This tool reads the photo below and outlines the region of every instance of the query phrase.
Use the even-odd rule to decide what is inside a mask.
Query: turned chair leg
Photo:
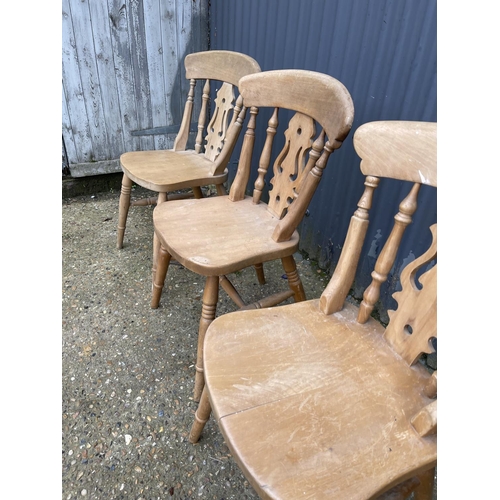
[[[153,291],[152,295],[151,308],[156,309],[159,304],[164,284],[165,279],[168,269],[171,258],[171,256],[163,246],[160,246],[157,257],[157,268],[153,283]]]
[[[117,233],[117,248],[122,250],[127,217],[130,205],[131,189],[132,185],[132,181],[128,178],[126,174],[123,174],[119,204],[119,211]]]
[[[298,302],[306,300],[305,292],[300,278],[298,274],[295,261],[292,255],[280,259],[282,260],[283,267],[287,275],[288,283],[289,287],[294,293],[294,298],[295,302]]]
[[[205,334],[209,326],[215,318],[219,287],[219,276],[207,276],[203,295],[202,310],[199,327],[195,381],[193,398],[195,402],[199,401],[204,387],[203,350]]]
[[[266,281],[264,273],[263,264],[264,263],[259,263],[254,266],[257,276],[260,286],[266,284]]]
[[[433,496],[435,475],[435,467],[431,468],[418,476],[420,484],[414,492],[414,500],[432,500]]]
[[[205,425],[209,418],[211,413],[211,407],[206,387],[204,387],[201,397],[199,405],[195,414],[195,420],[193,423],[189,436],[189,441],[194,444],[198,441],[203,430]]]
[[[227,195],[227,192],[223,184],[218,184],[216,185],[217,195],[219,196],[223,196]]]
[[[153,254],[152,277],[152,285],[154,290],[154,282],[156,274],[158,253],[160,249],[160,242],[155,231],[153,237]],[[159,192],[157,200],[157,206],[164,202],[168,201],[168,193]]]
[[[194,198],[197,199],[199,199],[204,198],[203,193],[200,186],[196,186],[192,188]]]

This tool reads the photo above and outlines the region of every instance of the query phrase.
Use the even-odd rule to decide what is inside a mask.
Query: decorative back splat
[[[205,138],[205,156],[214,162],[220,153],[223,147],[226,137],[226,133],[228,128],[230,111],[234,108],[235,95],[233,86],[225,81],[218,91],[216,99],[214,100],[215,108],[213,115],[207,127],[207,134]],[[233,117],[236,118],[236,113],[233,113]]]
[[[432,337],[437,337],[437,325],[436,321],[437,305],[437,264],[420,276],[419,281],[423,288],[419,289],[416,284],[416,275],[418,270],[436,258],[437,252],[437,223],[430,227],[433,238],[431,246],[427,252],[406,266],[401,275],[402,290],[393,294],[394,299],[399,303],[396,311],[388,311],[390,322],[385,332],[385,338],[410,366],[415,363],[422,353],[430,353],[435,351],[430,342]]]
[[[285,133],[285,144],[282,150],[276,159],[273,168],[274,177],[270,181],[273,187],[269,194],[270,199],[268,205],[271,212],[279,218],[282,218],[298,193],[297,189],[302,182],[304,169],[306,165],[306,156],[312,146],[316,131],[314,120],[310,117],[298,112],[297,111],[289,122],[289,126]]]

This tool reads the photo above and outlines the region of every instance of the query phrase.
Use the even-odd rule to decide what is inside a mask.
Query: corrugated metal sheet
[[[301,247],[324,268],[331,270],[336,265],[349,222],[363,189],[363,177],[359,170],[359,161],[352,144],[353,133],[363,123],[376,120],[410,120],[437,121],[436,72],[436,0],[257,0],[247,1],[211,0],[211,23],[210,38],[211,48],[241,51],[255,58],[264,70],[287,68],[309,69],[329,74],[340,80],[350,90],[355,106],[355,118],[352,132],[340,150],[334,154],[310,206],[309,213],[300,227]],[[391,181],[383,181],[377,191],[372,218],[356,281],[356,290],[367,283],[374,258],[380,250],[380,243],[389,234],[399,202],[410,187]],[[423,187],[419,199],[420,208],[412,224],[419,230],[436,222],[436,191]],[[410,246],[404,239],[392,274],[397,276],[400,266],[424,250],[430,242],[430,232],[428,237]],[[384,307],[391,306],[389,294],[395,290],[391,276],[381,293]],[[256,147],[262,146],[263,138],[257,136]],[[234,175],[237,166],[233,162],[230,175]],[[376,201],[384,198],[383,207]]]
[[[133,136],[132,131],[180,124],[189,84],[185,78],[184,59],[187,53],[208,49],[208,0],[110,0],[106,2],[94,0],[62,0],[62,83],[63,137],[72,176],[81,176],[120,170],[117,159],[123,152],[142,149],[165,149],[171,147],[176,134]]]

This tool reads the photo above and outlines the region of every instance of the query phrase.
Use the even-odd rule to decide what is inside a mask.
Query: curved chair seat
[[[278,221],[267,209],[267,205],[263,203],[256,205],[249,196],[237,203],[232,202],[227,195],[196,200],[177,200],[157,206],[153,213],[154,226],[162,247],[181,264],[192,271],[205,276],[218,276],[232,273],[249,266],[289,256],[298,250],[299,236],[296,230],[290,240],[278,243],[271,237]]]
[[[437,457],[437,370],[431,372],[422,361],[424,354],[434,353],[433,339],[437,339],[437,224],[430,225],[431,244],[425,252],[404,265],[395,265],[402,238],[418,207],[418,194],[422,185],[437,187],[437,123],[382,120],[365,124],[354,133],[353,144],[361,159],[360,168],[365,177],[365,189],[350,222],[342,251],[332,276],[319,300],[302,301],[280,307],[232,312],[214,320],[205,331],[202,362],[205,383],[189,437],[196,444],[212,411],[232,454],[248,480],[262,499],[405,500],[413,493],[415,500],[433,500]],[[362,247],[365,242],[375,188],[384,177],[411,183],[409,191],[399,205],[392,229],[387,236],[373,267],[372,281],[365,289],[359,306],[345,299],[354,284]],[[381,286],[396,267],[393,278],[400,288],[391,295],[398,307],[387,311],[389,321],[386,327],[371,315],[381,295]],[[422,238],[422,231],[415,231],[413,239]]]
[[[129,152],[120,156],[120,164],[127,177],[140,186],[156,192],[164,192],[184,189],[211,184],[223,184],[227,179],[227,169],[221,175],[215,175],[210,171],[213,167],[213,162],[202,155],[198,154],[193,150],[180,151],[166,150],[145,151]]]
[[[407,366],[383,338],[384,328],[372,318],[364,324],[357,323],[358,308],[347,303],[341,311],[328,316],[320,312],[318,299],[279,307],[253,311],[240,311],[217,318],[207,331],[204,354],[204,369],[212,410],[233,456],[262,498],[367,499],[433,465],[436,459],[436,438],[422,439],[409,421],[423,407],[432,401],[420,390],[430,375],[423,365]]]

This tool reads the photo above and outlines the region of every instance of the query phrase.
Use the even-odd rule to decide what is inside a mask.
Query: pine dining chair
[[[433,352],[432,338],[437,337],[437,224],[432,225],[427,238],[433,240],[428,250],[407,265],[400,274],[401,289],[393,295],[398,307],[389,313],[390,320],[386,328],[370,314],[380,295],[380,289],[393,265],[403,236],[418,240],[420,231],[407,229],[417,208],[417,196],[422,185],[437,187],[437,124],[424,122],[381,121],[364,124],[354,134],[354,147],[361,159],[361,170],[365,176],[365,189],[350,224],[339,262],[321,298],[267,309],[231,312],[216,319],[208,327],[204,344],[204,374],[206,382],[190,434],[190,442],[197,442],[212,411],[234,459],[261,498],[290,500],[299,499],[404,499],[413,493],[415,500],[431,500],[437,460],[437,373],[419,361],[423,354]],[[346,298],[353,282],[368,225],[368,216],[376,188],[383,177],[411,184],[394,219],[394,225],[375,264],[371,280],[359,305]]]
[[[202,186],[215,185],[218,195],[226,193],[223,184],[227,179],[227,165],[241,130],[241,123],[246,111],[241,96],[235,96],[240,78],[248,74],[260,72],[260,67],[254,59],[244,54],[231,51],[213,50],[186,55],[185,62],[186,78],[190,80],[190,86],[179,131],[172,150],[131,151],[121,155],[120,160],[123,176],[119,206],[119,214],[117,234],[117,248],[122,249],[129,208],[132,205],[144,205],[159,204],[169,200],[188,197],[203,198]],[[189,133],[193,125],[192,118],[197,80],[203,80],[202,97],[194,149],[187,149]],[[157,193],[157,197],[131,201],[131,190],[133,183]],[[214,101],[210,120],[208,120],[211,87],[219,85]],[[153,248],[153,278],[159,243],[155,240]],[[189,193],[171,193],[189,188]]]
[[[244,138],[237,172],[228,195],[196,200],[179,200],[156,206],[153,215],[155,232],[160,244],[157,272],[153,288],[152,308],[158,307],[169,262],[172,257],[189,270],[205,277],[205,283],[198,339],[194,400],[198,402],[204,384],[202,356],[204,333],[215,317],[220,284],[239,307],[261,307],[275,305],[293,296],[296,302],[305,300],[305,293],[292,255],[298,250],[299,236],[297,229],[320,180],[330,154],[340,147],[351,128],[354,112],[352,100],[345,86],[333,77],[320,73],[302,70],[276,70],[244,76],[239,83],[244,106],[251,112]],[[252,304],[246,304],[226,276],[248,266],[281,259],[289,289]],[[258,174],[252,196],[244,194],[249,178],[255,136],[256,115],[266,110],[270,115],[263,149],[258,162]],[[268,204],[260,199],[265,186],[264,177],[271,163],[272,147],[278,125],[278,115],[286,109],[294,112],[284,133],[284,144],[271,167],[273,174]]]

